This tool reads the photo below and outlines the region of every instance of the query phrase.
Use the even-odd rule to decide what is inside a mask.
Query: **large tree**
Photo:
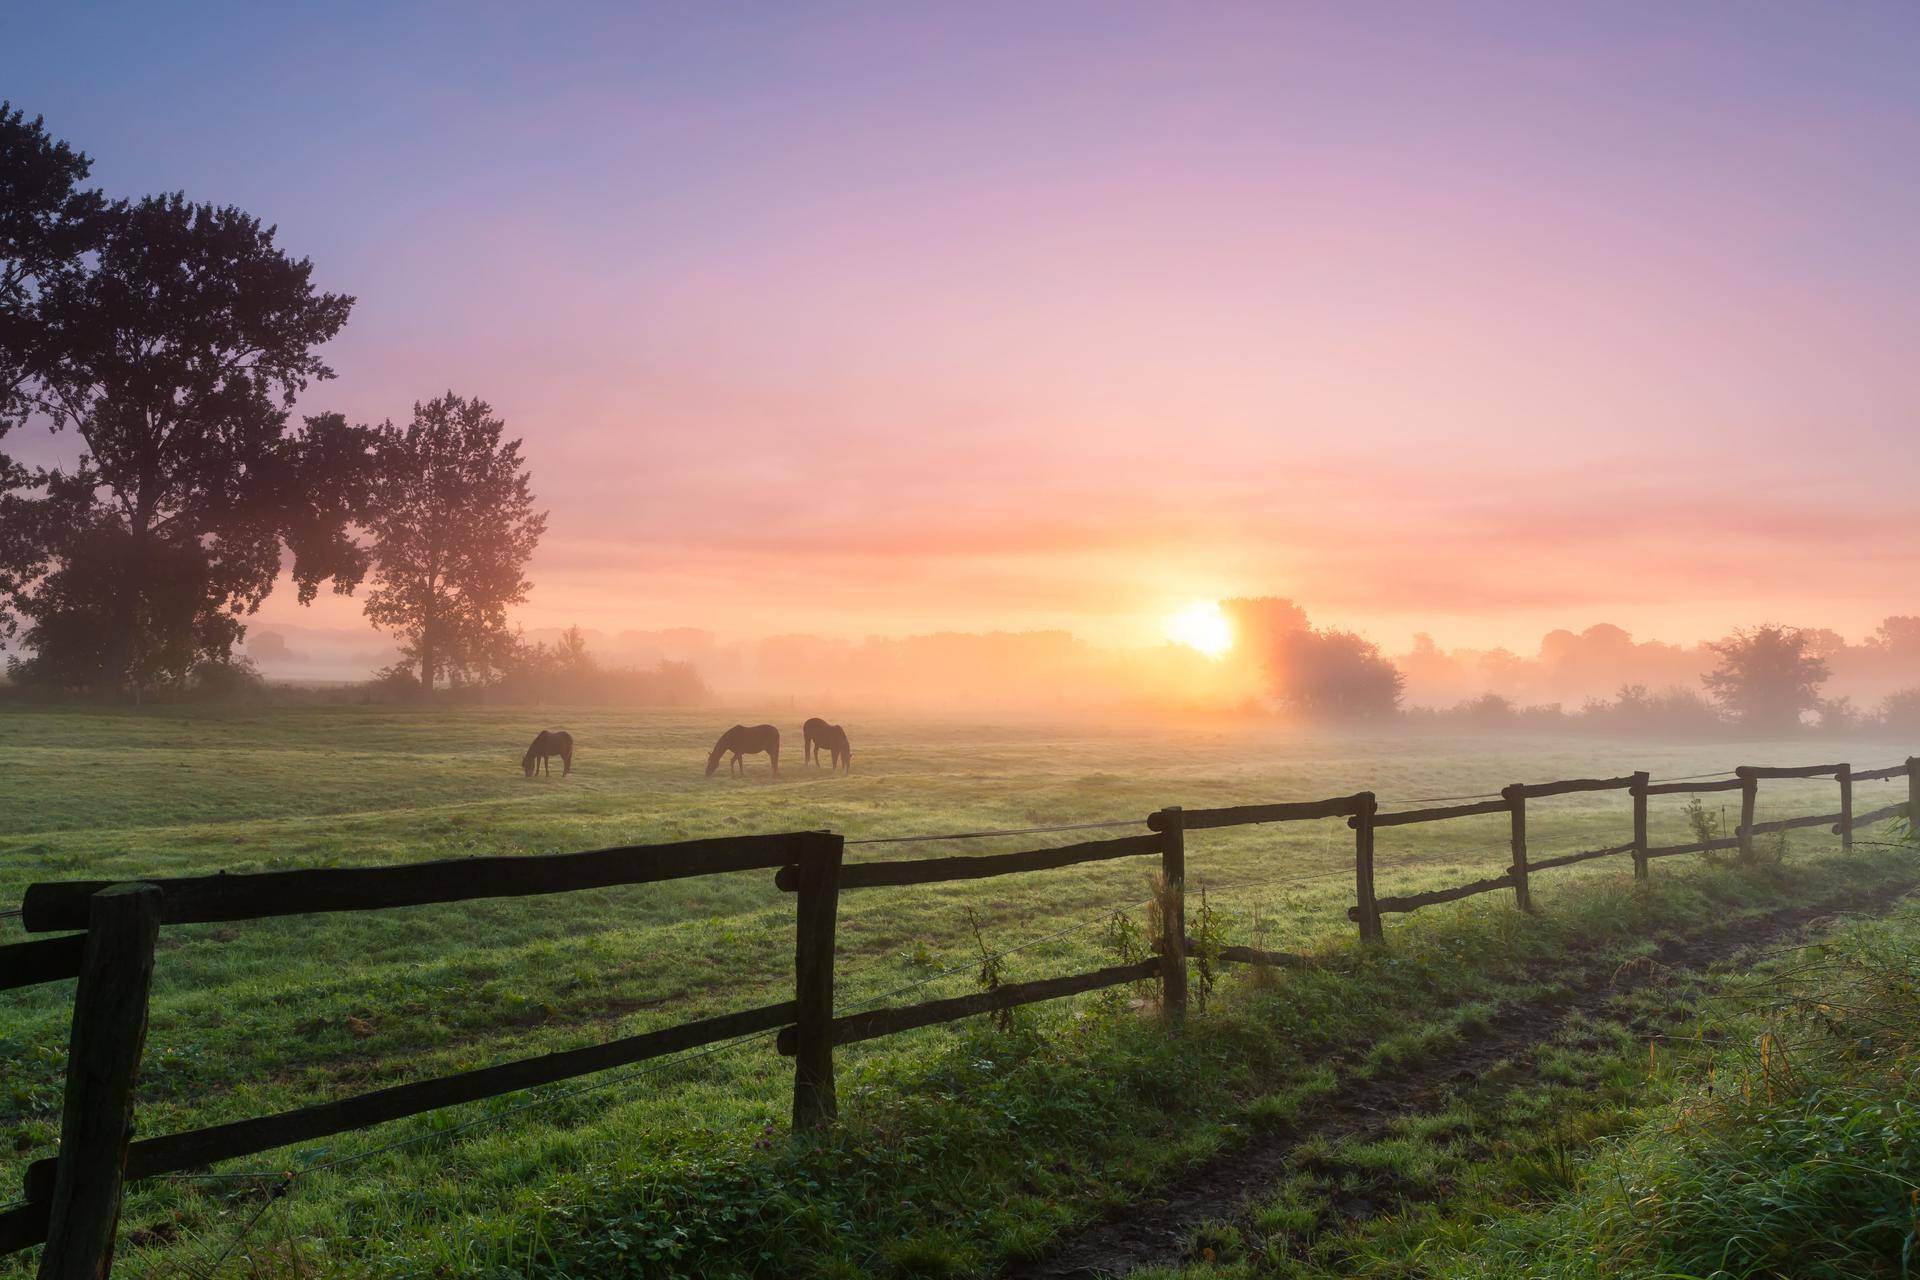
[[[245,632],[244,619],[271,589],[290,547],[299,599],[310,602],[323,576],[334,576],[336,591],[349,592],[364,576],[369,554],[349,538],[349,524],[363,516],[371,475],[373,429],[348,426],[339,414],[323,414],[288,432],[237,478],[229,509],[215,508],[207,519],[156,520],[142,539],[121,503],[101,500],[94,471],[85,465],[47,475],[45,497],[29,505],[31,535],[51,559],[50,568],[21,595],[30,623],[22,638],[33,657],[12,665],[18,678],[63,689],[140,689],[178,684],[202,661],[226,663]]]
[[[136,674],[148,679],[185,674],[177,660],[151,666],[143,656],[164,653],[224,658],[282,570],[285,551],[303,604],[327,578],[345,593],[360,582],[369,562],[349,527],[365,496],[373,432],[327,414],[290,427],[290,405],[310,383],[333,375],[315,351],[344,324],[353,299],[314,290],[310,261],[290,259],[275,243],[276,231],[238,209],[193,204],[177,193],[111,205],[100,214],[101,234],[85,268],[44,281],[35,308],[47,353],[37,399],[56,430],[72,429],[84,446],[73,465],[50,471],[35,522],[53,567],[23,598],[23,611],[35,620],[26,642],[38,652],[28,669],[75,674],[72,655],[47,650],[92,633],[98,666],[91,684],[107,692],[122,690]]]
[[[1268,659],[1274,690],[1283,703],[1300,715],[1321,720],[1368,720],[1390,717],[1396,712],[1404,690],[1405,678],[1389,659],[1380,653],[1377,645],[1354,632],[1330,628],[1305,628],[1280,634]]]
[[[546,514],[534,511],[529,475],[521,459],[519,439],[503,440],[505,425],[485,402],[448,394],[414,408],[412,421],[403,429],[384,427],[377,453],[377,486],[369,526],[373,534],[375,586],[367,598],[366,613],[376,626],[401,635],[406,663],[417,666],[422,689],[432,690],[442,675],[462,681],[493,673],[513,651],[513,637],[506,626],[506,609],[523,601],[531,585],[523,571],[546,526]]]
[[[96,247],[106,203],[99,191],[81,188],[90,170],[90,158],[48,135],[41,118],[27,119],[23,112],[0,100],[0,441],[33,412],[51,354],[37,308],[47,283],[80,270],[84,254]],[[11,634],[16,621],[10,607],[16,592],[35,577],[45,558],[40,540],[33,535],[34,515],[28,494],[34,475],[0,450],[0,635]]]
[[[1750,629],[1737,630],[1732,636],[1708,646],[1720,659],[1717,668],[1702,678],[1705,686],[1726,711],[1748,728],[1765,731],[1790,731],[1799,728],[1801,713],[1820,707],[1819,686],[1830,677],[1828,663],[1814,652],[1815,636],[1804,629],[1767,623]]]
[[[1405,687],[1405,677],[1374,643],[1353,632],[1330,628],[1313,628],[1305,611],[1292,601],[1281,597],[1232,598],[1220,602],[1221,609],[1233,622],[1237,647],[1260,662],[1274,697],[1293,714],[1320,720],[1382,719],[1396,712]]]
[[[36,666],[68,664],[45,647],[87,615],[98,625],[98,671],[92,682],[104,692],[125,689],[141,652],[193,650],[222,659],[243,630],[233,621],[258,607],[279,577],[285,548],[304,604],[327,578],[348,592],[366,575],[368,557],[349,534],[348,521],[364,495],[372,433],[331,415],[308,418],[303,429],[287,426],[294,396],[332,373],[315,351],[348,320],[352,297],[315,293],[312,264],[275,246],[275,230],[236,208],[195,204],[175,194],[109,204],[88,266],[45,281],[35,307],[48,353],[37,399],[56,430],[73,430],[84,443],[77,462],[49,472],[38,521],[56,568],[24,598]],[[148,633],[164,617],[187,629],[162,638]],[[183,589],[192,593],[192,609],[172,598]]]

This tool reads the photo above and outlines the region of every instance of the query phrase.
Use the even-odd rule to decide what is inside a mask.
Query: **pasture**
[[[1305,734],[1240,723],[1126,729],[837,716],[852,736],[854,772],[839,778],[801,763],[800,708],[672,715],[561,709],[336,709],[0,712],[0,909],[34,880],[157,876],[563,851],[692,837],[828,827],[853,840],[1143,818],[1150,811],[1377,791],[1384,810],[1532,781],[1648,770],[1659,779],[1838,758],[1873,768],[1905,758],[1910,746],[1807,741],[1660,746],[1602,740]],[[1144,1130],[1140,1098],[1096,1095],[1075,1124],[1049,1135],[1039,1116],[996,1157],[975,1108],[1003,1078],[1025,1077],[969,1028],[937,1028],[841,1051],[843,1136],[831,1157],[783,1155],[790,1065],[764,1041],[397,1124],[134,1191],[123,1222],[126,1273],[244,1265],[261,1274],[647,1274],[689,1269],[714,1239],[739,1239],[723,1270],[779,1272],[793,1259],[755,1256],[756,1240],[822,1240],[802,1270],[939,1273],[1042,1238],[1073,1212],[1066,1187],[1096,1203],[1227,1137],[1221,1116],[1283,1082],[1298,1090],[1320,1070],[1261,1049],[1276,1071],[1256,1081],[1222,1055],[1214,1081],[1236,1092],[1211,1118],[1195,1097],[1165,1103],[1175,1117]],[[684,1021],[792,994],[792,902],[766,874],[741,874],[614,890],[164,931],[140,1099],[148,1132],[226,1120]],[[1144,859],[973,883],[863,891],[841,903],[837,981],[842,1011],[911,987],[915,999],[973,991],[985,951],[1011,981],[1114,963],[1116,908],[1141,919],[1150,865]],[[1203,892],[1228,940],[1299,952],[1348,945],[1352,834],[1332,821],[1196,833],[1188,839],[1189,919]],[[1631,878],[1624,856],[1541,874],[1533,891],[1549,922],[1527,941],[1504,894],[1387,923],[1390,950],[1453,955],[1459,973],[1422,977],[1428,1015],[1520,985],[1557,928],[1604,927]],[[0,1204],[55,1141],[70,984],[0,995]],[[1730,911],[1888,873],[1892,858],[1865,849],[1844,865],[1825,830],[1788,836],[1789,875],[1742,887],[1742,873],[1679,857],[1654,864],[1649,921],[1677,930],[1706,902]],[[1383,896],[1477,879],[1506,867],[1506,819],[1496,816],[1380,832],[1376,858]],[[1534,858],[1625,841],[1629,808],[1623,793],[1539,801],[1528,813]],[[702,775],[719,729],[767,718],[783,729],[782,775],[750,756],[744,778]],[[1152,1056],[1126,1037],[1127,1001],[1089,999],[1026,1014],[1011,1039],[1087,1015],[1105,1052]],[[1060,832],[968,841],[853,845],[849,860],[1022,849],[1088,838]],[[572,777],[523,778],[519,760],[536,728],[567,727],[577,741]],[[947,1167],[906,1174],[887,1162],[936,1116],[954,1119]],[[1831,781],[1768,781],[1759,818],[1833,810]],[[880,1179],[863,1198],[780,1187],[832,1167]],[[1691,840],[1678,798],[1661,798],[1649,834],[1654,845]],[[1860,811],[1904,798],[1904,781],[1859,786]],[[913,1180],[924,1201],[909,1210],[868,1204]],[[285,1169],[303,1172],[282,1202],[260,1194]],[[1359,1025],[1352,1010],[1320,1014],[1325,1029]],[[599,1220],[609,1203],[629,1206],[624,1227]],[[1480,967],[1482,943],[1512,965]],[[1090,1174],[1081,1140],[1107,1157]],[[620,1237],[617,1253],[581,1252]]]

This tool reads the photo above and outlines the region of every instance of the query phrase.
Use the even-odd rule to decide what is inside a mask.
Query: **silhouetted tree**
[[[84,254],[96,247],[105,200],[99,192],[79,187],[90,171],[90,158],[48,135],[41,117],[29,120],[9,103],[0,100],[0,440],[35,411],[42,375],[53,356],[38,308],[47,282],[79,271]],[[23,493],[35,482],[31,472],[0,451],[0,635],[10,635],[17,623],[10,606],[16,592],[36,575],[45,558],[30,503]]]
[[[1310,628],[1285,632],[1277,638],[1269,658],[1269,671],[1276,694],[1289,709],[1308,717],[1333,720],[1377,719],[1391,716],[1397,710],[1404,686],[1404,677],[1370,640],[1350,631]]]
[[[1250,654],[1270,657],[1276,645],[1286,636],[1311,629],[1305,610],[1291,600],[1270,596],[1222,599],[1219,603],[1220,612],[1231,622],[1236,647]]]
[[[563,631],[556,641],[554,648],[554,657],[556,664],[563,673],[587,675],[594,673],[599,665],[589,650],[585,633],[576,623]]]
[[[340,330],[353,300],[313,291],[309,261],[291,259],[275,245],[275,230],[237,209],[191,204],[178,194],[112,204],[99,214],[100,238],[84,267],[42,280],[36,307],[46,355],[35,372],[37,404],[56,430],[73,428],[84,445],[72,467],[51,470],[34,520],[53,568],[19,602],[35,623],[26,640],[37,653],[31,668],[72,670],[77,658],[46,648],[70,643],[84,626],[97,629],[95,685],[108,692],[124,689],[140,658],[142,674],[186,668],[170,657],[151,668],[141,656],[187,651],[223,660],[244,630],[235,620],[257,609],[281,572],[283,548],[292,552],[292,574],[304,604],[327,578],[349,593],[364,575],[368,559],[348,530],[365,494],[371,433],[326,414],[289,429],[289,406],[309,382],[333,376],[313,350]],[[176,629],[166,636],[148,634],[165,621]]]
[[[1895,692],[1887,696],[1881,704],[1880,717],[1881,726],[1887,730],[1903,734],[1920,733],[1920,685]]]
[[[498,670],[511,656],[514,640],[506,625],[506,608],[523,601],[530,586],[522,572],[546,526],[546,514],[534,512],[529,475],[522,465],[519,439],[502,442],[504,423],[486,402],[449,393],[414,409],[413,420],[403,429],[383,427],[377,452],[378,480],[370,523],[376,586],[367,598],[366,613],[376,626],[401,635],[405,660],[418,666],[421,686],[431,691],[443,671],[460,681]]]
[[[1767,731],[1791,731],[1799,726],[1801,712],[1820,707],[1819,687],[1830,675],[1827,661],[1811,652],[1813,637],[1804,629],[1768,624],[1738,631],[1726,639],[1708,646],[1719,658],[1719,666],[1702,681],[1722,707],[1748,728]]]
[[[1844,735],[1856,732],[1862,727],[1864,716],[1861,710],[1855,706],[1851,697],[1845,695],[1835,698],[1821,699],[1818,704],[1818,728],[1823,734]]]
[[[1867,647],[1893,654],[1920,660],[1920,616],[1886,616],[1866,643]]]

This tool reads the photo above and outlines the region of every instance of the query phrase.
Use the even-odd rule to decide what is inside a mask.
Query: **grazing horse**
[[[821,749],[830,754],[830,769],[850,772],[851,751],[847,734],[842,726],[828,723],[818,718],[812,718],[805,722],[803,729],[809,759],[816,763]]]
[[[818,745],[823,734],[831,727],[827,721],[818,717],[811,717],[803,723],[804,762],[817,765]]]
[[[710,754],[706,769],[706,776],[712,777],[722,756],[731,753],[730,774],[736,769],[744,773],[743,755],[763,753],[769,754],[773,774],[777,777],[780,746],[778,729],[769,723],[750,727],[737,724],[722,734]]]
[[[563,777],[570,774],[573,749],[573,740],[570,734],[563,730],[544,730],[537,734],[522,760],[524,776],[531,779],[542,764],[550,777],[550,757],[557,756],[563,760]]]

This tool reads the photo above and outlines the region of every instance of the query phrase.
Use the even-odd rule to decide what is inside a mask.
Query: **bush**
[[[202,659],[189,668],[183,691],[188,698],[196,700],[238,700],[258,698],[266,693],[268,685],[252,661],[243,656],[224,660]]]
[[[1880,716],[1883,727],[1889,731],[1905,735],[1920,734],[1920,687],[1913,687],[1896,692],[1886,697],[1882,702]]]

